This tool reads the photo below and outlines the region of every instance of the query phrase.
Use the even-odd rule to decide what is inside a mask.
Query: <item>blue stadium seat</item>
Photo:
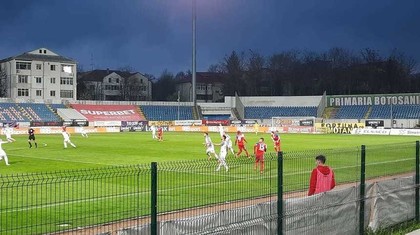
[[[57,116],[57,115],[52,112],[47,106],[46,104],[30,103],[20,103],[19,106],[30,116],[31,120],[35,121],[50,122],[59,122],[60,120]]]
[[[18,121],[25,122],[30,121],[20,110],[19,106],[17,104],[13,103],[0,103],[0,121],[9,122],[14,121]]]
[[[170,106],[150,105],[142,105],[141,108],[147,120],[158,121],[163,121],[178,120],[178,106]],[[179,109],[179,120],[190,120],[194,119],[193,116],[193,107],[191,106],[180,106]]]
[[[420,119],[420,105],[393,105],[391,108],[391,105],[374,105],[376,106],[372,106],[372,111],[369,117],[369,118],[374,119],[382,118],[383,119],[390,119],[391,117],[395,119]],[[392,109],[392,113],[391,115],[391,111]]]
[[[305,116],[316,117],[317,115],[317,107],[313,106],[298,107],[290,106],[275,107],[263,106],[249,106],[245,108],[245,119],[268,119],[274,117],[307,117]]]
[[[338,111],[335,116],[335,118],[340,119],[361,119],[365,118],[365,116],[369,109],[369,106],[363,105],[356,105],[354,106],[343,106],[339,107]]]

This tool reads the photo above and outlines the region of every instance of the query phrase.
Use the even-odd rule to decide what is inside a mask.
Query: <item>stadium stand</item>
[[[369,106],[363,105],[357,105],[353,106],[343,106],[339,107],[339,108],[334,118],[333,116],[332,118],[343,119],[361,119],[365,118],[365,116],[369,109]]]
[[[29,121],[29,118],[24,115],[20,110],[18,105],[14,103],[0,103],[0,120],[3,121],[7,122],[14,121],[21,121],[25,122]]]
[[[397,119],[419,119],[420,117],[420,105],[393,105],[392,108],[392,118]],[[388,119],[391,118],[391,105],[375,105],[373,106],[372,107],[372,111],[369,117],[369,118],[374,119],[380,118],[384,119]]]
[[[59,122],[60,120],[54,112],[48,108],[45,104],[33,103],[21,103],[19,104],[18,104],[24,111],[29,116],[30,120],[36,121],[51,122]]]
[[[148,105],[142,105],[141,109],[147,120],[160,121],[178,120],[178,106],[170,106]],[[193,118],[193,107],[191,106],[180,106],[179,109],[179,120],[192,120]]]
[[[312,106],[296,107],[289,106],[275,107],[265,106],[259,107],[255,106],[245,107],[245,115],[244,115],[246,119],[268,119],[274,117],[294,117],[292,116],[300,117],[309,116],[313,117],[313,116],[317,117],[317,107]]]
[[[230,119],[230,115],[203,115],[203,118],[209,120],[226,120]]]
[[[57,109],[63,109],[68,108],[63,104],[51,104],[49,105],[51,108],[52,109],[56,112],[57,112]]]

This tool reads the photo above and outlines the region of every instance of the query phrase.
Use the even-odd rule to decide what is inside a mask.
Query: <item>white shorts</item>
[[[206,150],[206,154],[213,153],[211,154],[215,154],[215,150],[214,147],[208,147]]]
[[[227,146],[229,147],[227,148],[232,148],[232,141],[229,141]]]
[[[64,142],[70,142],[70,138],[64,138]]]
[[[227,153],[227,151],[221,151],[219,157],[219,159],[224,160],[225,160]]]
[[[0,157],[2,157],[6,156],[6,152],[4,150],[0,150]]]

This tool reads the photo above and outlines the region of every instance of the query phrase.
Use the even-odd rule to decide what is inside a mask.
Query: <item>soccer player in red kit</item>
[[[250,157],[248,152],[245,146],[245,142],[246,144],[247,142],[245,138],[244,134],[243,134],[239,131],[237,131],[236,139],[235,141],[235,145],[238,145],[238,148],[239,150],[237,154],[237,157],[239,157],[242,151],[245,151],[246,155],[248,158]]]
[[[158,131],[157,129],[158,133],[158,141],[163,141],[163,128],[162,127],[158,127]]]
[[[264,142],[264,138],[260,138],[258,142],[254,145],[254,153],[256,157],[255,164],[255,170],[257,170],[258,164],[259,162],[260,166],[260,174],[263,174],[264,168],[264,155],[267,149],[267,145]]]
[[[272,139],[274,144],[274,149],[277,153],[281,151],[281,142],[280,137],[277,131],[272,131],[271,136]]]

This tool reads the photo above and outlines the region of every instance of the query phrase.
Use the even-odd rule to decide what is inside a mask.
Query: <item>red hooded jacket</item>
[[[317,166],[312,172],[311,174],[310,183],[309,189],[308,196],[315,195],[313,194],[318,193],[330,190],[334,188],[335,186],[335,182],[334,173],[332,169],[327,166]],[[327,176],[330,174],[331,174],[331,178],[329,177],[327,178],[332,180],[331,181],[331,185],[325,189],[320,190],[322,191],[316,190],[318,185],[319,188],[319,186],[321,183],[322,182],[317,182],[318,178],[318,174],[320,174],[320,173],[326,176]]]

